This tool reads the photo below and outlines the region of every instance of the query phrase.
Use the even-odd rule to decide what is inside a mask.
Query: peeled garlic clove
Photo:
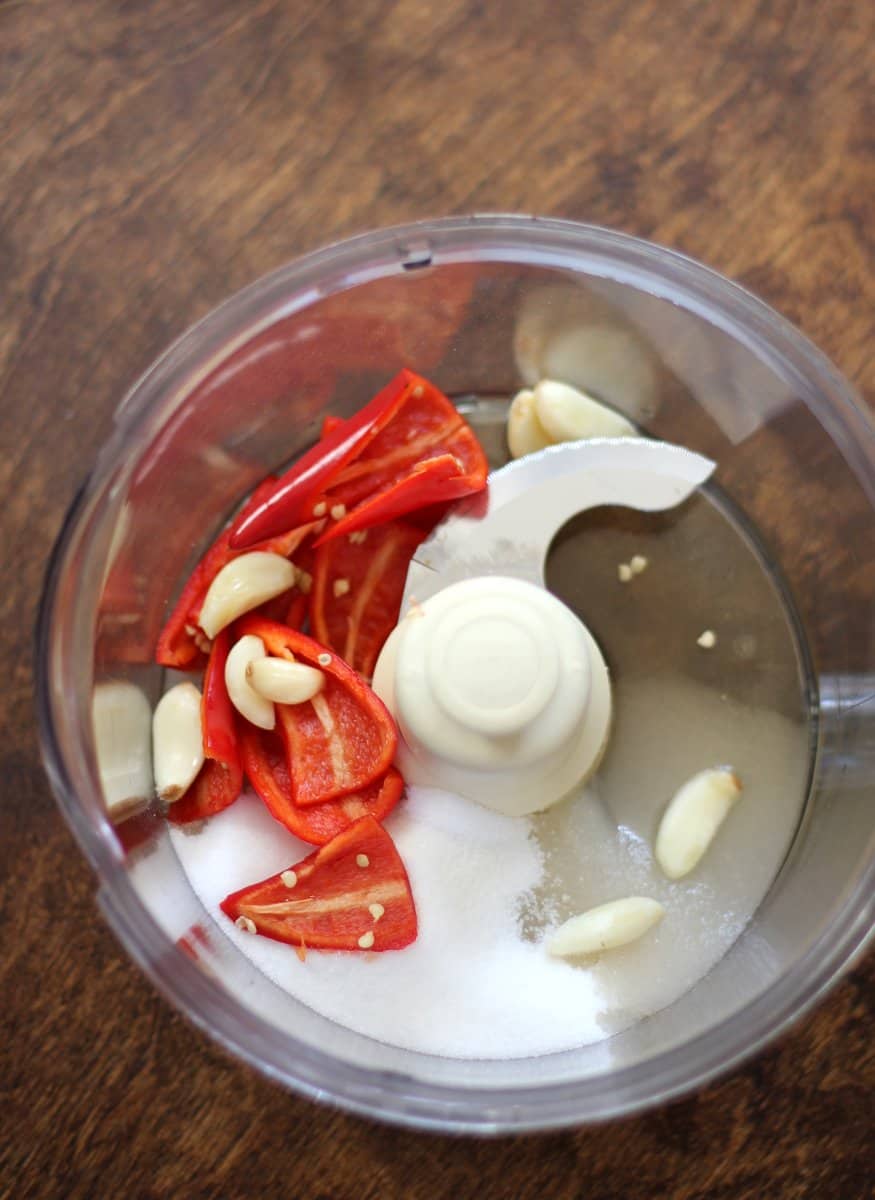
[[[234,558],[217,573],[208,590],[199,615],[198,625],[211,640],[225,627],[244,613],[271,599],[292,587],[296,580],[296,570],[292,563],[278,555],[260,551],[253,551]]]
[[[111,819],[118,820],[146,806],[152,796],[153,784],[151,756],[151,707],[142,690],[129,682],[114,681],[96,684],[92,700],[92,718],[97,764],[108,814]]]
[[[245,635],[235,642],[228,655],[225,667],[225,681],[230,700],[239,713],[254,725],[265,730],[273,730],[277,721],[273,703],[258,693],[251,685],[247,676],[248,669],[252,663],[265,659],[267,654],[263,641],[255,635]]]
[[[563,957],[595,954],[627,944],[639,938],[663,918],[665,909],[657,901],[644,897],[629,897],[595,907],[567,921],[552,935],[547,944],[548,951],[552,956]]]
[[[159,798],[168,803],[179,800],[195,779],[204,762],[204,755],[201,722],[201,693],[191,682],[176,685],[164,694],[156,707],[152,721],[152,744],[155,787]]]
[[[323,672],[303,664],[269,656],[255,659],[247,667],[247,679],[252,688],[262,697],[275,703],[296,704],[312,699],[322,689],[324,682]]]
[[[638,436],[636,429],[628,420],[584,393],[567,384],[551,380],[541,380],[534,389],[533,407],[535,415],[548,438],[555,442],[602,437]]]
[[[729,768],[713,768],[700,772],[683,785],[670,802],[660,823],[655,845],[655,855],[665,875],[671,879],[680,879],[694,869],[706,851],[732,806],[741,794],[742,784]]]
[[[553,443],[542,427],[535,413],[534,406],[534,394],[531,390],[525,389],[517,393],[509,409],[507,424],[507,435],[508,447],[513,458],[519,458],[543,449]]]

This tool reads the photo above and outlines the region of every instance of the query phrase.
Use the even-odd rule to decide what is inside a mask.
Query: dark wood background
[[[37,754],[31,694],[30,634],[44,561],[65,510],[125,388],[176,335],[229,293],[299,253],[354,231],[423,216],[480,210],[535,211],[611,225],[681,249],[748,285],[802,327],[872,400],[875,11],[869,0],[714,0],[603,0],[538,3],[508,0],[333,0],[328,4],[252,0],[0,0],[0,472],[2,503],[0,823],[2,982],[0,1193],[6,1197],[282,1197],[286,1200],[490,1198],[803,1197],[849,1200],[871,1194],[873,957],[775,1047],[701,1094],[639,1118],[579,1132],[477,1143],[399,1132],[328,1111],[282,1093],[227,1058],[168,1008],[126,960],[95,913],[93,879],[55,809]]]

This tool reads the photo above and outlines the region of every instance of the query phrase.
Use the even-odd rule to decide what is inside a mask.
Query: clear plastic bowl
[[[37,632],[38,702],[45,761],[63,813],[98,876],[98,905],[128,953],[169,1001],[227,1049],[294,1091],[400,1125],[483,1134],[560,1127],[632,1112],[694,1088],[757,1051],[821,996],[858,954],[872,926],[875,747],[875,641],[873,637],[875,442],[872,424],[835,368],[795,329],[743,290],[679,254],[603,229],[520,216],[476,216],[379,231],[313,253],[250,286],[191,329],[149,370],[119,405],[113,430],[66,519],[49,566]],[[586,386],[664,438],[715,458],[721,487],[757,530],[793,594],[811,659],[813,757],[810,796],[789,856],[752,922],[721,962],[679,1001],[605,1042],[558,1054],[504,1062],[443,1059],[384,1046],[333,1024],[297,1002],[252,968],[211,921],[187,883],[159,821],[138,826],[149,852],[126,850],[104,812],[90,718],[93,684],[105,678],[131,678],[155,699],[161,679],[150,658],[168,599],[218,525],[260,478],[315,440],[324,412],[351,412],[402,365],[414,366],[451,394],[509,395],[538,370]]]

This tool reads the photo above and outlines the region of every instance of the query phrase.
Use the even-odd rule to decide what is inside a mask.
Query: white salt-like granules
[[[675,1001],[698,982],[728,950],[765,895],[792,837],[804,792],[804,731],[774,713],[735,709],[700,687],[674,681],[669,705],[665,681],[644,679],[624,690],[622,713],[607,758],[591,790],[532,818],[510,818],[442,791],[413,787],[386,823],[408,870],[420,925],[417,942],[402,951],[377,954],[310,951],[302,964],[291,947],[238,929],[217,907],[226,894],[292,866],[312,851],[272,819],[257,797],[247,795],[192,833],[170,826],[171,842],[194,889],[221,931],[268,977],[314,1011],[350,1029],[401,1048],[459,1058],[515,1058],[564,1050],[602,1039]],[[652,844],[664,804],[691,771],[725,756],[738,770],[746,789],[700,866],[685,880],[667,880],[653,859]],[[586,908],[630,895],[650,896],[665,906],[665,919],[640,940],[589,961],[567,962],[549,957],[544,943],[552,928]],[[697,732],[694,740],[673,736],[673,722]]]
[[[542,881],[543,864],[528,821],[504,817],[458,797],[429,789],[414,788],[386,823],[408,870],[420,925],[416,943],[401,951],[370,955],[310,952],[302,964],[291,947],[240,931],[217,908],[229,892],[290,866],[312,850],[277,825],[257,799],[247,795],[192,835],[170,827],[174,846],[196,892],[220,927],[263,972],[305,1004],[353,1030],[400,1047],[447,1056],[501,1058],[532,1055],[601,1039],[599,992],[588,973],[548,957],[542,947],[523,939],[517,915],[523,896]]]

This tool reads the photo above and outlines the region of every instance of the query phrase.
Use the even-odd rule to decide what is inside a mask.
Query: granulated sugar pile
[[[240,931],[218,908],[226,894],[290,867],[312,851],[271,818],[259,800],[249,794],[190,834],[170,826],[171,841],[193,886],[220,929],[259,969],[307,1006],[350,1029],[402,1048],[460,1058],[515,1058],[568,1049],[605,1038],[671,1003],[695,985],[729,949],[769,889],[797,825],[807,767],[799,745],[805,731],[771,712],[732,708],[696,685],[675,682],[667,705],[665,681],[647,679],[626,687],[622,706],[633,748],[617,740],[597,782],[576,797],[531,818],[509,818],[443,791],[414,787],[385,823],[408,870],[419,921],[419,936],[406,950],[377,954],[310,951],[302,964],[292,947]],[[653,859],[652,844],[665,796],[701,762],[717,761],[727,751],[745,782],[745,792],[699,869],[683,880],[668,881]],[[644,938],[589,961],[555,960],[545,951],[545,934],[565,920],[596,905],[631,895],[650,897],[664,905],[665,917]],[[697,731],[694,745],[672,736],[672,720]]]
[[[600,989],[591,973],[549,957],[542,946],[523,940],[518,916],[527,896],[543,881],[543,863],[529,820],[505,817],[447,793],[416,787],[386,823],[408,870],[419,921],[417,942],[402,951],[368,955],[310,952],[302,964],[291,947],[239,931],[219,910],[219,903],[228,893],[289,866],[312,851],[277,824],[257,799],[248,794],[193,835],[171,827],[172,842],[192,885],[220,926],[258,968],[303,1003],[352,1030],[401,1048],[460,1058],[513,1058],[557,1051],[601,1039],[608,1032],[600,1024]]]

